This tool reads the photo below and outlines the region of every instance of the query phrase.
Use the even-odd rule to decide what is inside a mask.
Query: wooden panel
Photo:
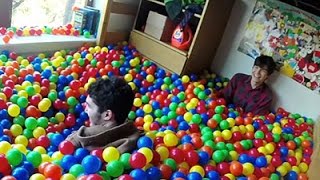
[[[163,67],[165,67],[171,71],[176,73],[180,75],[182,71],[186,60],[186,54],[181,51],[176,51],[170,47],[163,44],[163,42],[159,42],[159,41],[141,32],[135,30],[131,32],[130,39],[130,43],[134,45],[137,49],[140,52],[151,60]]]
[[[135,6],[130,5],[122,3],[117,2],[113,2],[112,4],[111,13],[124,14],[131,15],[135,16],[135,15],[137,11],[137,7]]]
[[[184,73],[200,73],[204,69],[208,69],[210,66],[221,40],[233,6],[235,0],[225,0],[221,1],[217,0],[209,0],[206,5],[204,9],[204,13],[202,13],[202,17],[197,28],[197,32],[195,34],[193,42],[189,51],[189,56],[190,56],[185,68]]]
[[[106,2],[105,0],[104,6],[101,12],[101,18],[99,24],[100,24],[98,29],[97,38],[97,45],[102,46],[103,46],[105,41],[106,41],[106,36],[107,28],[109,21],[109,16],[111,11],[112,1],[113,0],[107,0]]]
[[[108,25],[110,25],[110,13],[119,14],[134,16],[136,15],[138,4],[137,0],[132,0],[128,1],[131,3],[126,3],[116,2],[112,0],[105,0],[104,3],[104,7],[101,12],[100,26],[99,27],[97,35],[97,45],[103,46],[106,43],[116,43],[120,41],[128,40],[128,37],[132,28],[133,27],[128,27],[129,31],[125,32],[108,32]],[[125,39],[121,39],[122,36]],[[119,23],[121,23],[120,20]],[[112,36],[114,35],[115,37]]]
[[[107,32],[105,33],[106,37],[105,41],[102,43],[105,44],[115,43],[123,41],[128,41],[129,37],[129,36],[128,32]]]

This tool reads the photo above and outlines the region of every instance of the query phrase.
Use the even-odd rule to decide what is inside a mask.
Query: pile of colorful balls
[[[9,43],[12,38],[26,36],[40,36],[43,34],[57,35],[76,36],[82,35],[86,38],[90,38],[91,36],[90,32],[88,31],[81,32],[80,30],[74,28],[72,24],[67,24],[67,25],[56,27],[46,27],[48,26],[40,27],[18,27],[20,28],[14,27],[10,27],[8,28],[4,27],[0,27],[0,36],[3,41],[5,44]]]
[[[14,52],[2,51],[0,55],[0,173],[2,180],[46,180],[72,180],[76,179],[105,180],[111,179],[128,180],[184,179],[193,180],[207,179],[238,180],[277,180],[283,178],[293,180],[308,180],[306,173],[310,164],[313,147],[312,135],[313,131],[313,120],[296,113],[291,113],[281,108],[266,116],[258,116],[251,113],[243,114],[232,104],[227,104],[224,99],[215,97],[215,92],[227,84],[228,80],[206,71],[203,76],[189,75],[181,76],[167,72],[139,54],[135,48],[125,43],[103,47],[94,47],[84,46],[75,51],[58,51],[49,57],[42,53],[36,56],[23,57]],[[105,149],[89,151],[83,148],[74,148],[72,144],[64,139],[72,132],[83,125],[88,125],[88,117],[81,104],[85,101],[87,88],[97,77],[123,76],[136,93],[132,109],[127,117],[139,128],[144,130],[145,134],[138,139],[136,150],[130,153],[120,154],[116,148],[110,147]]]

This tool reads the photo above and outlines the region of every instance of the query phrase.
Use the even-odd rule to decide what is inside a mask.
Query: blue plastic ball
[[[93,174],[99,171],[101,167],[102,164],[100,159],[98,157],[91,155],[86,156],[84,159],[83,159],[81,163],[84,168],[85,172],[88,174]]]
[[[141,169],[135,169],[130,172],[130,176],[132,176],[134,180],[148,180],[148,176],[146,172]]]
[[[160,172],[159,168],[155,167],[149,167],[151,168],[147,169],[146,173],[147,173],[148,180],[156,180],[161,179],[161,170]]]
[[[153,143],[152,139],[146,136],[143,136],[139,138],[137,142],[137,145],[139,149],[143,147],[146,147],[152,149],[153,147]]]

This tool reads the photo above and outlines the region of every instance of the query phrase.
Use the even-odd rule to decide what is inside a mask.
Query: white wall
[[[250,74],[253,63],[253,59],[237,50],[239,44],[245,29],[244,28],[250,17],[255,4],[256,0],[236,0],[226,30],[219,48],[218,49],[216,56],[213,61],[211,69],[218,74],[230,78],[236,73],[239,72]],[[297,83],[292,79],[277,72],[272,75],[268,81],[274,93],[275,98],[273,105],[273,109],[280,107],[284,108],[288,111],[294,113],[298,113],[302,115],[316,119],[318,119],[320,112],[320,95],[313,92],[302,85]]]

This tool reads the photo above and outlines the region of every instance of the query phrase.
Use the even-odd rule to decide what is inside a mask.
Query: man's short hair
[[[269,56],[262,55],[258,57],[257,57],[254,62],[254,65],[257,66],[262,67],[260,68],[266,67],[267,69],[268,75],[271,75],[274,71],[276,68],[276,64],[273,59],[273,58]]]
[[[107,110],[111,110],[114,113],[117,124],[122,124],[126,119],[130,110],[131,110],[133,104],[134,94],[131,88],[123,78],[113,76],[108,79],[99,78],[98,80],[90,85],[88,89],[88,93],[98,107],[98,111],[101,113]]]

